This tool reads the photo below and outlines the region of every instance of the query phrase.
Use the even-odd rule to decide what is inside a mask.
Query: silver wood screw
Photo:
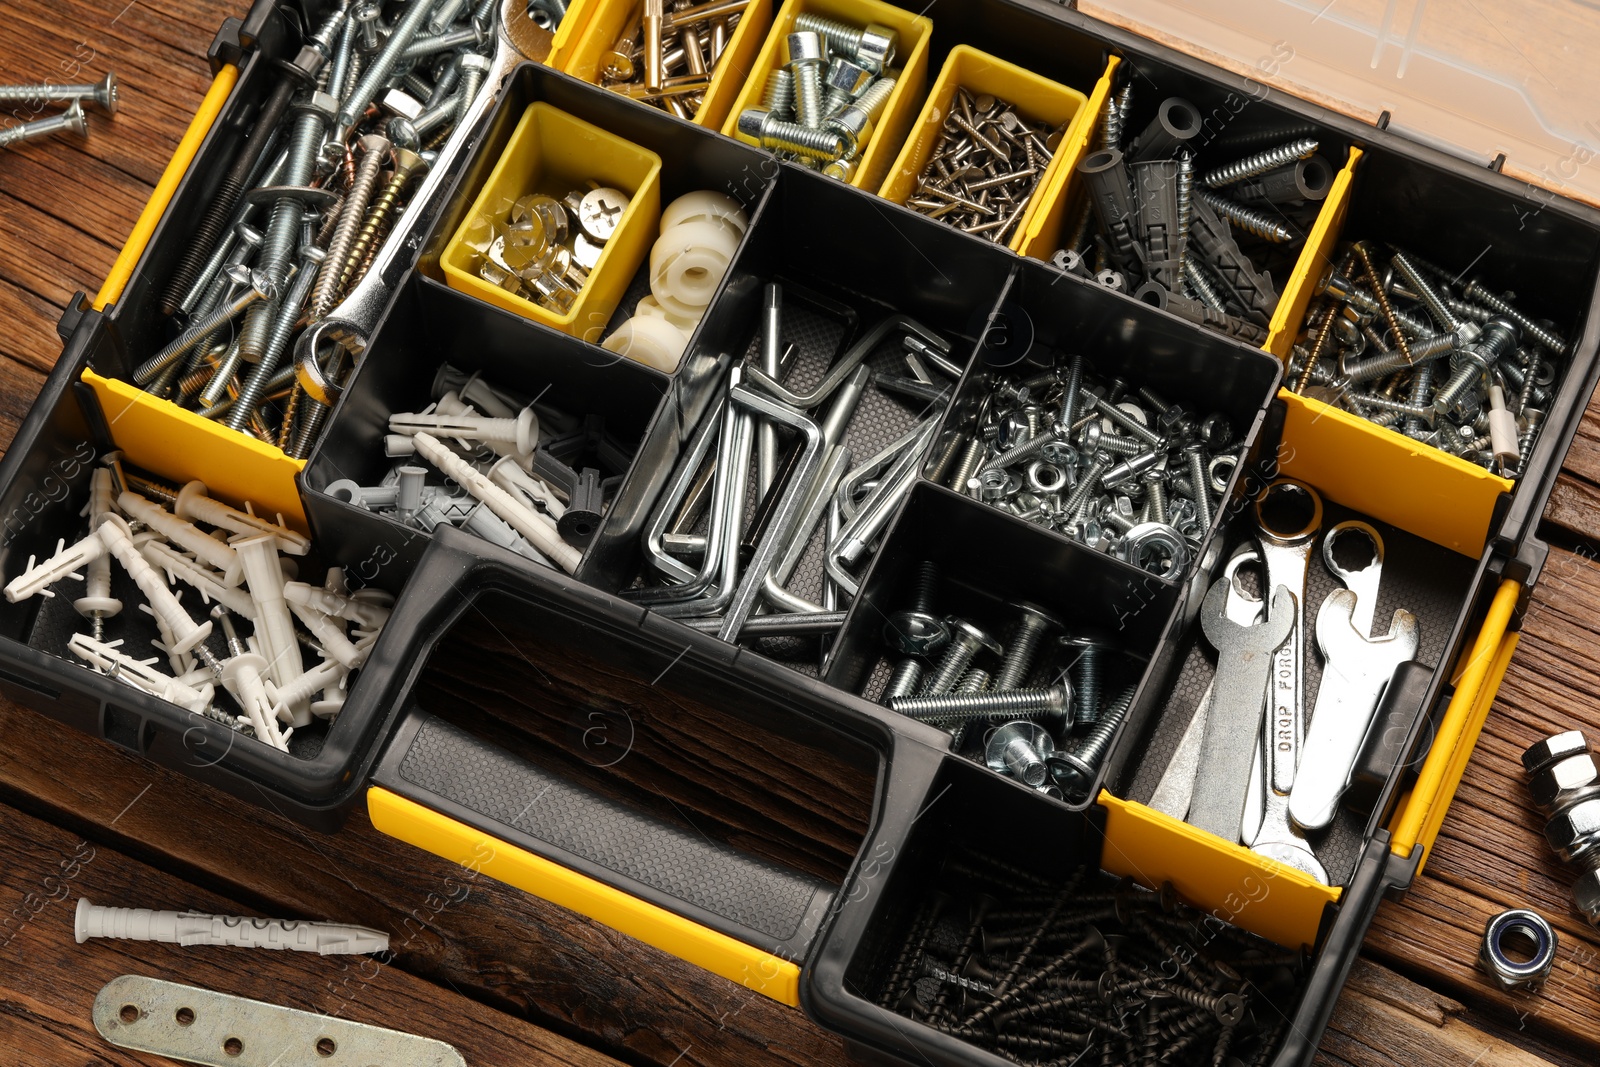
[[[48,118],[25,123],[0,132],[0,148],[19,143],[36,139],[64,131],[71,131],[83,136],[87,134],[87,121],[80,104],[75,100],[63,114]]]

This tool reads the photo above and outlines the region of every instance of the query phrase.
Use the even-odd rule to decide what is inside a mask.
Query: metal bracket
[[[406,1064],[410,1067],[466,1067],[464,1058],[451,1046],[433,1039],[142,976],[124,975],[107,983],[96,996],[92,1019],[101,1036],[112,1045],[210,1067],[357,1067],[376,1063]]]

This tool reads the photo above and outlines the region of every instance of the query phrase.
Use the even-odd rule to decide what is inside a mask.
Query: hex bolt
[[[1441,415],[1451,412],[1470,390],[1486,390],[1490,369],[1515,349],[1519,339],[1519,329],[1514,322],[1506,318],[1495,318],[1486,323],[1475,342],[1455,350],[1451,358],[1452,376],[1433,398],[1433,407]]]
[[[1021,615],[1007,646],[1000,670],[994,677],[993,688],[1000,691],[1017,689],[1032,671],[1038,647],[1046,633],[1062,626],[1061,619],[1036,605],[1024,604],[1020,606]]]
[[[1048,732],[1037,724],[1026,722],[1012,722],[999,727],[990,738],[985,749],[986,762],[991,769],[1035,787],[1044,784],[1048,773],[1046,759],[1054,754],[1054,743]],[[1002,697],[1016,694],[995,694]]]
[[[119,95],[118,81],[114,72],[110,72],[98,83],[69,85],[41,84],[0,86],[0,102],[15,102],[19,101],[45,103],[68,101],[80,102],[91,101],[108,114],[115,114],[118,109]]]
[[[952,616],[947,621],[951,631],[950,640],[931,678],[927,679],[921,691],[921,695],[934,696],[946,693],[971,664],[980,651],[986,650],[997,656],[1003,655],[1004,648],[986,633],[970,623]]]
[[[1096,725],[1072,751],[1059,750],[1052,759],[1052,775],[1064,789],[1081,795],[1086,792],[1096,776],[1114,738],[1131,705],[1135,690],[1131,685],[1109,707]]]
[[[0,132],[0,148],[66,131],[86,135],[88,131],[87,121],[80,103],[75,99],[63,114],[21,124]]]

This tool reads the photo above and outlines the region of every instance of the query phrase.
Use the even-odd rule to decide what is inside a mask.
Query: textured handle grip
[[[623,891],[689,917],[736,938],[768,947],[804,948],[831,899],[832,887],[822,881],[763,861],[604,798],[433,717],[425,717],[399,763],[400,788],[425,805],[450,812],[423,793],[465,810],[456,816],[480,829],[512,841],[519,834],[536,841],[532,850]]]

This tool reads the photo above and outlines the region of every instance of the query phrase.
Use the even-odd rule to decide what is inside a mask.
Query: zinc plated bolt
[[[389,78],[402,53],[418,33],[424,21],[437,5],[438,0],[415,0],[406,9],[391,32],[381,51],[362,72],[362,76],[356,87],[341,104],[338,111],[336,140],[343,142],[377,92]]]
[[[891,710],[915,719],[950,726],[983,719],[1037,716],[1063,730],[1071,724],[1072,689],[1064,683],[1058,683],[1044,688],[1032,689],[954,691],[942,694],[897,697],[887,702]],[[982,678],[974,678],[973,683],[981,683]]]
[[[1054,743],[1048,731],[1036,723],[1020,721],[1006,724],[998,728],[987,743],[985,750],[986,763],[992,770],[1017,779],[1031,786],[1043,785],[1048,774],[1046,759],[1055,753]],[[1002,697],[1015,694],[995,694]],[[1064,687],[1052,687],[1058,690]]]
[[[46,103],[69,101],[76,102],[91,101],[108,114],[116,114],[119,103],[119,86],[115,72],[109,72],[99,83],[68,85],[59,85],[48,83],[25,85],[10,85],[0,86],[0,102],[11,102],[20,101]]]
[[[1535,322],[1518,310],[1503,297],[1491,291],[1475,280],[1466,286],[1463,295],[1468,301],[1475,301],[1508,319],[1540,344],[1558,356],[1567,356],[1570,350],[1566,341],[1549,329]]]
[[[890,704],[896,698],[914,695],[921,681],[923,673],[922,663],[914,658],[904,659],[895,667],[884,692],[883,703]]]
[[[823,117],[823,90],[822,85],[826,60],[826,53],[821,39],[817,33],[810,31],[798,31],[789,34],[786,42],[789,56],[788,69],[793,75],[796,120],[798,124],[813,129],[821,128]]]
[[[1092,402],[1093,408],[1154,450],[1161,451],[1165,450],[1168,444],[1165,438],[1151,430],[1128,413],[1103,397],[1096,397]]]
[[[277,290],[261,272],[235,267],[231,276],[250,286],[226,304],[186,330],[159,352],[135,369],[133,376],[135,383],[142,386],[148,384],[170,366],[234,318],[262,301],[271,301]]]
[[[1067,521],[1073,521],[1081,511],[1090,497],[1098,488],[1105,473],[1112,465],[1112,456],[1101,449],[1093,454],[1089,468],[1081,476],[1077,485],[1062,507],[1061,512]]]
[[[66,111],[59,115],[22,124],[0,132],[0,148],[65,131],[86,135],[88,131],[87,121],[81,106],[77,101],[73,101]]]
[[[810,13],[802,13],[796,16],[794,24],[796,30],[815,33],[824,38],[833,52],[849,57],[873,74],[881,73],[895,59],[898,37],[894,30],[875,24],[859,27],[834,19]]]
[[[260,361],[252,366],[231,406],[224,424],[235,431],[245,432],[248,420],[266,394],[268,385],[279,371],[279,364],[308,295],[317,279],[318,266],[326,259],[326,253],[314,245],[302,246],[300,265],[288,294],[281,303],[270,328],[267,344]]]
[[[1107,636],[1097,631],[1087,630],[1062,636],[1058,641],[1059,648],[1076,652],[1075,706],[1074,721],[1085,724],[1092,724],[1099,721],[1102,695],[1102,651],[1113,647]]]
[[[1193,499],[1198,509],[1200,526],[1204,530],[1209,530],[1213,516],[1213,510],[1210,494],[1205,451],[1201,444],[1194,442],[1184,447],[1183,456],[1188,466]]]
[[[797,123],[784,122],[775,118],[769,111],[761,108],[749,108],[742,111],[738,121],[738,133],[766,148],[786,151],[817,160],[836,160],[845,154],[844,138],[835,130],[812,129]]]
[[[1052,774],[1060,785],[1070,793],[1084,794],[1093,781],[1116,733],[1131,705],[1135,690],[1130,685],[1109,707],[1095,726],[1072,751],[1059,751],[1051,758]]]
[[[993,688],[1000,691],[1013,690],[1019,687],[1033,669],[1038,646],[1048,631],[1061,628],[1062,622],[1058,617],[1042,608],[1031,604],[1022,604],[1019,609],[1021,614],[1008,643],[1001,667],[993,681]]]
[[[1515,349],[1519,338],[1518,326],[1508,318],[1496,318],[1485,324],[1479,337],[1471,344],[1456,349],[1451,357],[1452,376],[1433,398],[1433,407],[1440,414],[1447,414],[1475,387],[1485,387],[1491,368]]]
[[[922,695],[935,696],[947,692],[970,665],[980,651],[987,650],[997,656],[1003,656],[1004,648],[986,633],[967,621],[952,617],[948,621],[951,632],[950,640],[931,678],[927,680],[921,691]]]
[[[1440,326],[1448,333],[1455,334],[1460,331],[1462,323],[1445,302],[1431,280],[1425,277],[1415,264],[1404,252],[1396,250],[1391,258],[1391,262],[1396,272],[1404,278]]]
[[[1069,426],[1075,421],[1079,397],[1082,390],[1082,384],[1085,366],[1083,354],[1079,353],[1072,356],[1068,366],[1068,372],[1060,410],[1060,423]]]

